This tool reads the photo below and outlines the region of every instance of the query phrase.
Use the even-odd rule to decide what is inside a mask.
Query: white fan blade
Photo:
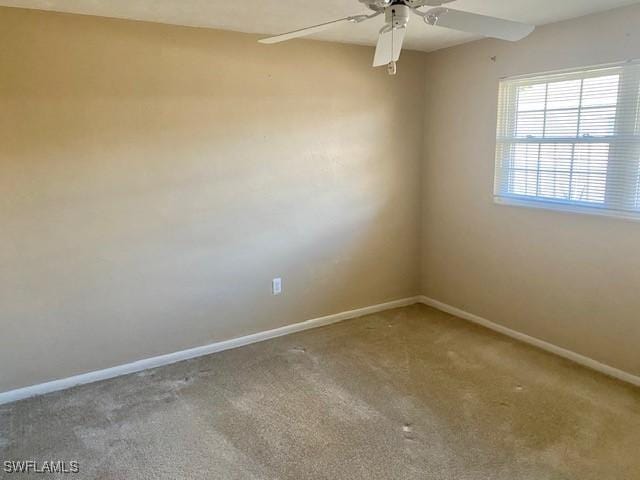
[[[487,16],[441,7],[427,11],[425,17],[426,21],[432,25],[440,26],[478,35],[510,41],[517,41],[524,38],[534,31],[535,26],[488,16]]]
[[[382,66],[398,60],[400,56],[403,42],[406,31],[406,28],[387,29],[386,27],[381,30],[378,41],[375,53],[373,64],[374,67]]]
[[[352,16],[301,29],[286,33],[258,40],[259,43],[268,44],[273,44],[296,38],[310,35],[333,27],[343,23],[360,23],[377,16],[381,13],[378,12],[371,15],[360,15]]]

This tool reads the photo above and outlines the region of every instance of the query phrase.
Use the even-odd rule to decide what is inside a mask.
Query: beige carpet
[[[60,477],[91,479],[337,479],[540,480],[551,479],[636,480],[640,478],[640,391],[545,353],[418,304],[138,374],[86,386],[0,407],[0,460],[78,460],[81,474]],[[23,475],[6,475],[1,478],[28,478]]]

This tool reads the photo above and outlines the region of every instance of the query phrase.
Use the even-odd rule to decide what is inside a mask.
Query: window
[[[640,217],[640,62],[627,63],[549,74],[505,79],[500,83],[494,192],[496,201],[502,203],[624,216]]]

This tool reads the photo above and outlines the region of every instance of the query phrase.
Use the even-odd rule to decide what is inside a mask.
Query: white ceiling
[[[367,11],[365,7],[356,0],[0,0],[0,5],[149,21],[171,24],[215,28],[249,33],[276,34]],[[457,0],[447,5],[453,8],[540,25],[603,11],[640,2],[640,0]],[[417,17],[413,17],[405,43],[409,49],[429,51],[473,40],[477,37],[438,27],[427,26]],[[383,22],[380,17],[372,21],[357,25],[348,24],[313,36],[310,38],[348,43],[375,45],[377,32]]]

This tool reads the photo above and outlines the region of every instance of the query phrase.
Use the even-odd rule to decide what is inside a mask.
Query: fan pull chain
[[[394,58],[395,47],[394,43],[395,37],[395,12],[396,11],[392,10],[391,34],[391,61],[387,67],[387,73],[391,76],[396,75],[397,71],[397,67],[396,62]]]

